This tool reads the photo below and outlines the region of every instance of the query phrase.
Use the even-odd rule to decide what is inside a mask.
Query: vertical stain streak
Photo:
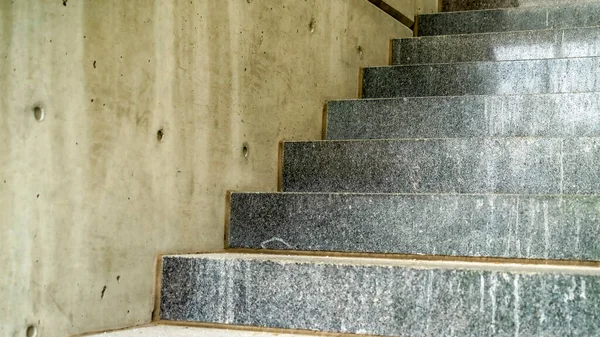
[[[544,235],[545,243],[544,254],[544,258],[548,258],[550,243],[550,233],[548,215],[548,203],[546,200],[543,204],[543,208],[544,216],[543,214],[544,220]]]
[[[483,274],[481,274],[480,277],[480,313],[483,313],[485,310],[485,278]]]
[[[520,300],[519,289],[519,279],[520,275],[516,274],[514,278],[514,286],[513,290],[514,292],[514,313],[513,311],[514,316],[515,332],[514,336],[519,337],[520,329],[520,311],[519,304]]]
[[[564,139],[560,139],[560,156],[559,158],[560,162],[560,193],[562,196],[564,189]]]
[[[493,273],[490,277],[490,286],[488,292],[490,297],[490,301],[492,305],[491,320],[491,330],[492,334],[496,334],[496,316],[497,306],[496,299],[497,277],[497,273]]]

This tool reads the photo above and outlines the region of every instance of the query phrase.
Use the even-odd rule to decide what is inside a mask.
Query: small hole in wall
[[[163,140],[164,136],[164,131],[163,129],[159,129],[157,132],[157,139],[159,142]]]
[[[38,105],[33,108],[34,118],[38,121],[40,122],[44,120],[45,116],[45,112],[43,108],[43,107]]]
[[[311,20],[309,24],[309,30],[311,34],[314,33],[316,26],[316,22],[314,18],[311,18]]]
[[[35,325],[29,325],[26,330],[26,337],[37,337],[38,333],[37,328]]]
[[[242,149],[242,154],[244,158],[248,158],[249,154],[249,145],[248,143],[244,143]]]

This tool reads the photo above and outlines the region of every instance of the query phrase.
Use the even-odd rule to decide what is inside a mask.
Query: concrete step
[[[556,137],[600,136],[600,93],[513,95],[412,97],[406,98],[329,101],[327,107],[326,128],[326,138],[331,140],[354,139],[440,138],[467,137],[516,137],[533,136]]]
[[[583,57],[595,57],[600,56],[600,27],[594,27],[495,33],[451,35],[395,39],[392,43],[392,64],[397,65],[487,61],[526,60]]]
[[[368,193],[481,193],[599,195],[600,189],[600,138],[477,138],[344,141],[288,142],[283,144],[282,190],[286,192],[345,192]]]
[[[303,337],[308,336],[305,334],[295,334],[278,332],[254,331],[208,328],[188,326],[162,325],[160,324],[132,328],[128,329],[91,334],[85,335],[89,337]]]
[[[230,197],[230,216],[228,228],[228,248],[343,252],[364,253],[536,259],[600,261],[598,242],[600,235],[600,197],[504,195],[449,195],[433,194],[429,195],[312,193],[232,193]]]
[[[483,10],[490,9],[524,7],[545,7],[578,4],[597,3],[599,0],[441,0],[442,7],[442,11],[446,12],[451,11]]]
[[[362,93],[364,98],[379,98],[433,96],[477,95],[533,94],[552,93],[572,93],[600,91],[600,57],[554,59],[515,61],[498,61],[463,63],[419,65],[395,66],[368,68],[363,69]]]
[[[600,334],[600,322],[598,318],[598,304],[600,300],[600,268],[534,266],[447,262],[406,261],[385,259],[305,257],[291,256],[227,254],[165,256],[162,260],[161,319],[175,321],[246,325],[274,328],[298,329],[338,333],[354,333],[384,336],[561,336],[596,336]]]
[[[584,4],[566,4],[557,6],[482,10],[478,11],[470,11],[452,12],[420,15],[418,23],[418,36],[425,36],[481,33],[549,29],[598,26],[600,22],[600,2]]]

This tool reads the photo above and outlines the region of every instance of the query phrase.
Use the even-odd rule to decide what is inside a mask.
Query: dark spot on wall
[[[105,294],[106,289],[107,291],[107,287],[105,284],[104,286],[101,293],[101,298],[102,300]]]
[[[163,129],[159,129],[157,132],[157,139],[159,142],[163,140],[164,136],[164,131]]]
[[[116,279],[118,283],[120,280],[120,275],[117,275]]]
[[[91,102],[94,102],[94,99],[91,99]]]
[[[63,0],[62,2],[63,6],[67,7],[65,6],[67,6],[67,1],[69,0]]]
[[[36,198],[39,198],[40,196],[40,194],[37,194]]]
[[[94,60],[93,63],[93,68],[96,69],[96,60]]]

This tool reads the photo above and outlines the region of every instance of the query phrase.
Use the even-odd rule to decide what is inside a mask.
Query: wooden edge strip
[[[415,18],[415,20],[413,32],[413,37],[418,37],[419,35],[419,18],[418,14]]]
[[[152,313],[152,321],[160,320],[160,307],[161,297],[162,275],[162,255],[158,254],[155,259],[155,272],[154,274],[155,280],[153,292],[154,305]]]
[[[160,325],[180,326],[202,328],[226,330],[231,330],[255,332],[261,332],[272,333],[277,335],[286,334],[291,334],[309,336],[345,337],[347,336],[376,337],[382,337],[375,335],[340,333],[308,330],[294,329],[273,328],[244,325],[233,325],[217,323],[190,322],[168,321],[162,320],[157,322]]]
[[[367,0],[401,23],[407,27],[412,30],[414,26],[414,20],[409,18],[405,15],[382,0]]]
[[[382,259],[405,260],[428,261],[453,262],[466,262],[496,264],[546,265],[549,266],[565,266],[588,267],[600,268],[600,261],[591,261],[569,260],[512,258],[488,257],[451,256],[441,255],[422,255],[400,254],[378,253],[363,253],[330,251],[308,251],[286,250],[253,249],[244,248],[234,248],[225,250],[228,253],[251,254],[272,255],[288,255],[324,257],[355,258]]]
[[[231,199],[232,191],[227,191],[226,196],[225,210],[224,229],[224,247],[227,248],[229,247],[229,237],[230,221]]]
[[[278,145],[278,158],[277,179],[277,192],[283,192],[283,165],[284,157],[283,159],[284,153],[284,140],[281,140]]]
[[[322,140],[327,140],[327,136],[328,118],[328,105],[326,102],[323,106],[322,115]]]
[[[358,83],[357,87],[358,87],[357,93],[358,99],[363,98],[363,82],[364,72],[364,68],[360,67],[362,68],[359,68],[358,77]]]

